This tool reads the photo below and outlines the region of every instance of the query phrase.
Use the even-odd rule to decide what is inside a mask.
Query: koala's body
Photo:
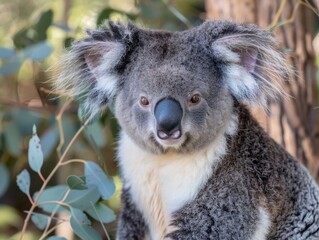
[[[118,224],[117,239],[157,240],[161,239],[192,240],[217,239],[255,240],[274,239],[319,240],[319,189],[305,168],[269,137],[252,117],[244,104],[266,106],[267,98],[282,94],[281,79],[287,77],[289,70],[271,34],[252,25],[243,25],[222,21],[208,21],[196,28],[181,32],[171,32],[144,30],[131,25],[123,26],[110,22],[109,28],[92,31],[86,39],[76,42],[62,65],[63,71],[55,86],[59,90],[65,90],[82,100],[88,112],[94,115],[109,102],[114,102],[116,117],[121,127],[118,149],[118,158],[123,179],[122,208]]]

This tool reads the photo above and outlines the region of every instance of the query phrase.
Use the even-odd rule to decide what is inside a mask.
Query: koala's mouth
[[[161,131],[158,131],[156,135],[156,142],[160,145],[165,149],[169,148],[173,148],[178,149],[184,144],[186,136],[179,130],[177,130],[169,135]]]
[[[181,135],[181,131],[179,129],[175,131],[174,131],[170,134],[165,133],[164,131],[160,131],[160,129],[157,133],[157,136],[162,140],[176,140],[180,138],[182,134]]]

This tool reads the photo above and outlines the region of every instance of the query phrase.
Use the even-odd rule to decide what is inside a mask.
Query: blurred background
[[[68,97],[56,98],[58,93],[51,92],[49,82],[56,74],[52,68],[74,40],[83,37],[86,29],[98,28],[107,19],[124,22],[132,21],[143,27],[164,29],[169,31],[184,30],[200,24],[207,19],[224,19],[256,24],[265,29],[272,29],[280,42],[282,51],[287,54],[287,58],[296,71],[296,75],[292,76],[290,80],[285,82],[285,88],[291,98],[279,103],[269,102],[270,113],[266,114],[258,109],[252,109],[255,116],[270,135],[308,168],[315,179],[319,182],[319,121],[318,117],[319,109],[318,99],[319,87],[318,65],[319,43],[318,29],[319,25],[318,10],[318,1],[296,0],[137,0],[57,0],[53,1],[41,0],[1,0],[0,7],[0,161],[0,239],[17,238],[17,234],[21,231],[26,213],[31,205],[27,196],[20,191],[16,183],[16,176],[25,168],[29,169],[28,162],[28,144],[32,134],[32,125],[36,125],[42,148],[44,163],[41,173],[44,177],[48,176],[56,164],[60,156],[81,126],[77,102],[68,105]],[[116,212],[120,206],[119,196],[121,189],[121,181],[118,175],[115,151],[118,126],[110,110],[89,126],[78,136],[67,154],[66,159],[81,159],[95,161],[112,177],[117,188],[113,196],[104,203]],[[48,185],[65,184],[69,175],[81,175],[83,171],[83,164],[70,164],[60,168]],[[30,222],[24,239],[38,239],[42,231]],[[38,191],[42,184],[41,178],[31,172],[31,193]],[[113,220],[105,226],[112,240],[116,226]],[[68,239],[76,239],[67,227],[57,230]]]

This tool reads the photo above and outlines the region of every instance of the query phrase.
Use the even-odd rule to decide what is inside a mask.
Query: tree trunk
[[[224,19],[247,23],[254,23],[263,28],[269,27],[274,21],[282,3],[283,7],[278,19],[277,24],[292,17],[295,10],[295,16],[293,21],[287,23],[276,29],[275,34],[281,43],[283,49],[287,49],[292,50],[287,59],[296,71],[296,75],[292,76],[290,80],[285,83],[285,88],[291,98],[280,103],[270,103],[270,115],[268,116],[259,110],[253,109],[253,113],[261,124],[272,137],[305,165],[316,179],[319,183],[319,155],[318,142],[319,138],[318,129],[318,109],[315,108],[317,101],[315,82],[314,52],[312,44],[314,37],[314,13],[303,5],[296,5],[301,1],[293,0],[274,0],[270,1],[246,0],[241,1],[233,0],[206,0],[207,19]]]

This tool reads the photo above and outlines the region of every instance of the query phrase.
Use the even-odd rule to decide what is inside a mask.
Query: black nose
[[[173,99],[169,98],[165,98],[158,102],[155,107],[155,116],[157,124],[157,134],[159,138],[164,139],[171,137],[174,138],[179,138],[181,134],[181,121],[183,114],[183,112],[179,102]]]

